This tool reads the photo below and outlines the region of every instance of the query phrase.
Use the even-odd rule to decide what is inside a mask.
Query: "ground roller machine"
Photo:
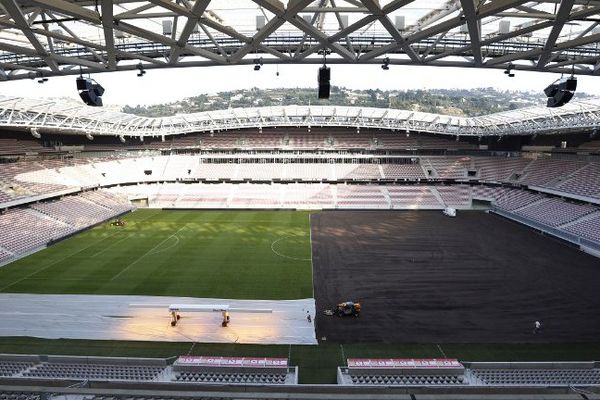
[[[361,307],[360,303],[351,301],[348,301],[337,304],[335,308],[335,314],[341,317],[346,316],[351,316],[358,317],[361,311]]]

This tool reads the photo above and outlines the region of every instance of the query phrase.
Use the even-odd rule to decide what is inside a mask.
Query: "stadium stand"
[[[502,363],[474,363],[470,370],[474,384],[489,385],[517,386],[550,385],[556,386],[560,385],[565,386],[575,385],[582,386],[587,386],[600,385],[600,369],[595,367],[594,362],[578,363],[514,363],[502,365]]]
[[[0,354],[0,377],[18,379],[19,385],[24,387],[29,380],[39,385],[40,379],[100,382],[161,383],[163,389],[176,388],[180,385],[297,385],[299,368],[290,366],[287,358],[198,356],[180,356],[170,366],[165,359],[141,358],[55,356],[20,355]],[[393,386],[486,387],[493,386],[516,387],[550,386],[557,387],[600,387],[600,367],[594,362],[460,362],[455,359],[400,359],[383,358],[379,359],[348,359],[346,366],[337,368],[337,385],[352,386]]]
[[[600,243],[600,213],[596,212],[589,218],[585,218],[570,225],[563,227],[566,231],[585,238],[595,242]]]
[[[422,386],[447,386],[464,385],[471,386],[510,386],[514,387],[543,385],[548,386],[600,386],[600,369],[592,362],[539,362],[534,363],[520,362],[461,363],[454,359],[347,359],[347,367],[338,368],[338,384],[347,385]]]
[[[434,188],[438,192],[444,206],[449,206],[455,208],[465,208],[471,206],[471,188],[467,185],[454,185],[450,186],[438,186]]]
[[[450,180],[513,183],[547,188],[566,196],[571,196],[581,200],[581,196],[600,199],[599,162],[544,159],[533,160],[518,158],[496,157],[418,157],[418,163],[345,164],[340,162],[332,163],[281,163],[267,162],[263,163],[237,162],[256,158],[251,154],[221,156],[211,161],[209,157],[178,155],[148,157],[110,158],[93,158],[74,161],[47,160],[29,163],[11,163],[0,171],[0,201],[76,187],[89,187],[139,182],[151,182],[161,180],[238,180],[261,181],[282,180],[301,181],[346,180],[355,181],[396,180],[414,181],[431,180]],[[323,159],[322,155],[314,156]]]
[[[482,200],[486,201],[495,202],[501,197],[511,190],[511,189],[503,187],[497,186],[489,186],[477,185],[472,187],[472,195],[474,199]]]
[[[537,193],[530,192],[526,191],[517,190],[513,190],[506,193],[502,196],[496,201],[496,206],[502,209],[509,211],[515,211],[521,208],[529,206],[536,202],[539,202],[544,199],[544,195]]]
[[[220,357],[194,356],[181,356],[173,363],[173,376],[172,381],[183,383],[204,383],[227,384],[258,384],[262,385],[285,384],[297,384],[297,368],[288,366],[288,360],[284,358]]]
[[[534,160],[523,170],[523,174],[518,182],[533,186],[539,186],[552,187],[554,183],[560,181],[573,174],[584,167],[587,163],[580,161],[576,161],[557,159],[559,160],[542,158]]]
[[[566,193],[587,196],[600,197],[600,172],[600,163],[589,163],[578,170],[562,182],[556,185],[556,189]]]
[[[492,182],[508,182],[514,174],[519,173],[531,162],[531,160],[522,158],[507,158],[481,157],[483,158],[475,157],[473,159],[473,164],[476,171],[478,171],[478,176],[481,181]]]
[[[383,164],[381,166],[383,178],[388,179],[415,180],[426,179],[426,176],[421,166],[417,164]]]
[[[444,386],[461,385],[465,383],[465,367],[455,359],[347,359],[347,367],[338,369],[338,384],[347,385],[380,385],[425,386],[446,385]]]
[[[434,177],[441,179],[467,179],[467,171],[471,166],[471,159],[468,157],[457,158],[459,157],[444,157],[442,158],[432,157],[427,159],[435,172]]]
[[[92,226],[133,209],[127,198],[121,195],[102,191],[95,191],[73,196],[67,196],[57,200],[52,200],[45,202],[34,203],[25,208],[13,208],[8,210],[0,215],[0,265],[33,251],[43,248],[49,244],[75,232]]]
[[[129,200],[142,201],[151,207],[206,208],[397,209],[416,209],[471,208],[473,200],[487,201],[506,216],[541,229],[551,228],[577,238],[599,243],[595,214],[600,203],[600,163],[591,158],[516,156],[402,156],[367,154],[348,154],[344,152],[321,153],[326,147],[365,145],[363,137],[347,130],[311,134],[292,130],[284,136],[269,132],[258,135],[224,135],[204,136],[201,140],[228,141],[225,150],[209,151],[203,154],[177,154],[163,155],[153,152],[78,158],[21,160],[0,165],[0,207],[7,210],[0,218],[0,263],[37,249],[74,232],[130,210]],[[401,143],[407,147],[435,143],[437,139],[424,136],[377,132],[377,136],[367,136],[369,148],[377,148],[384,142]],[[277,143],[286,146],[293,142],[301,143],[303,151],[277,152],[264,150]],[[226,151],[227,146],[237,149],[251,142],[263,149],[255,151]],[[169,138],[169,145],[176,141],[193,146],[198,138]],[[6,234],[17,225],[18,233]],[[102,190],[85,190],[98,187],[110,187]]]
[[[31,368],[22,374],[23,376],[30,377],[49,378],[54,379],[59,378],[82,379],[113,380],[147,381],[154,380],[164,369],[164,367],[149,366],[141,365],[118,365],[66,363],[42,363]]]
[[[28,369],[35,364],[32,362],[12,360],[0,360],[0,376],[5,377],[9,377],[17,375],[23,371]]]
[[[550,226],[555,227],[571,222],[596,211],[593,206],[568,203],[559,199],[548,198],[520,209],[515,213]]]

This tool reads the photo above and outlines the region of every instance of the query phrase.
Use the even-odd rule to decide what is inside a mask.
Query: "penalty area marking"
[[[278,256],[284,258],[293,260],[304,261],[312,261],[312,257],[310,258],[302,258],[290,256],[283,254],[279,252],[275,249],[277,243],[284,240],[296,237],[300,237],[299,236],[293,235],[287,235],[279,238],[272,242],[271,247],[272,252]]]
[[[180,240],[178,236],[176,235],[174,236],[172,236],[168,239],[172,238],[171,237],[175,239],[175,242],[164,248],[153,251],[148,254],[149,255],[158,254],[171,249],[171,248],[175,247],[179,244]]]

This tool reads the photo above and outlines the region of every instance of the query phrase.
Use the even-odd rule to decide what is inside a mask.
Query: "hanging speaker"
[[[319,68],[318,79],[318,87],[319,85],[318,94],[318,99],[329,99],[330,95],[330,67],[323,66]]]

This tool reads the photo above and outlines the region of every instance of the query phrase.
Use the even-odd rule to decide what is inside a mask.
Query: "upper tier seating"
[[[479,178],[481,181],[492,182],[505,182],[509,181],[512,175],[523,170],[532,160],[521,158],[511,158],[477,157],[473,157],[473,164],[475,168],[479,173]]]
[[[546,159],[531,160],[518,158],[492,157],[419,157],[419,163],[398,164],[304,163],[229,163],[225,161],[238,161],[233,158],[221,158],[220,163],[202,162],[201,156],[179,155],[113,159],[50,160],[0,165],[0,203],[65,189],[124,183],[188,179],[268,181],[277,179],[286,180],[320,181],[325,180],[378,180],[387,179],[412,181],[430,179],[501,181],[527,185],[542,186],[572,196],[586,196],[600,200],[600,163],[592,162]]]
[[[471,165],[471,159],[467,157],[462,158],[454,157],[446,157],[442,158],[428,158],[429,163],[433,168],[435,172],[434,176],[440,179],[467,179],[467,169],[469,169]]]
[[[600,163],[589,163],[571,175],[562,182],[556,185],[556,189],[568,193],[579,195],[596,197],[600,198]]]
[[[409,180],[426,179],[426,176],[422,168],[419,164],[382,164],[381,167],[383,174],[383,178],[390,179],[400,179]]]
[[[578,161],[542,158],[533,161],[523,170],[523,174],[519,181],[521,183],[534,186],[545,186],[552,187],[553,184],[569,176],[585,166],[587,164],[582,161]]]

